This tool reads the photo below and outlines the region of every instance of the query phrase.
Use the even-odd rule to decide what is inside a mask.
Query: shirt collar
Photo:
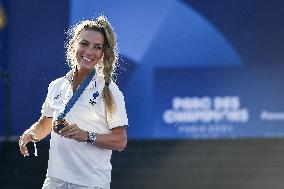
[[[96,80],[98,73],[97,75],[97,71],[96,73],[86,88],[87,89],[92,89],[96,87]],[[71,70],[65,75],[65,79],[69,82],[70,86],[72,83],[72,79],[74,71],[72,70]]]

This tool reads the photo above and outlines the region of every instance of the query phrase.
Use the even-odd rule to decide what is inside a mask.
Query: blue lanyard
[[[83,92],[92,79],[95,75],[96,73],[95,69],[93,69],[84,80],[77,90],[75,92],[72,97],[68,102],[65,107],[63,112],[61,112],[57,118],[57,120],[62,120],[71,109]]]

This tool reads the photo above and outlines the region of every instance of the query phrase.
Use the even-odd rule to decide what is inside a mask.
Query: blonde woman
[[[113,78],[118,58],[118,52],[116,44],[116,36],[110,23],[105,16],[101,16],[93,20],[85,20],[72,27],[69,31],[69,39],[66,45],[66,57],[70,70],[66,75],[51,82],[49,86],[47,95],[41,111],[42,115],[39,120],[23,133],[19,141],[20,152],[25,156],[30,154],[25,144],[41,140],[51,133],[50,148],[47,175],[42,189],[73,188],[110,188],[112,166],[110,162],[112,150],[122,150],[126,147],[127,139],[126,128],[128,124],[128,120],[125,108],[124,96],[115,83]]]

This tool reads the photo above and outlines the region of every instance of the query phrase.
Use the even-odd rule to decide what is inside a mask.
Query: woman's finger
[[[27,156],[29,156],[29,152],[27,147],[24,145],[20,147],[20,151],[22,155]]]
[[[73,124],[72,125],[68,125],[62,128],[59,132],[59,134],[63,134],[67,132],[72,128],[77,125]]]
[[[70,138],[70,134],[74,132],[78,128],[76,124],[71,124],[73,125],[69,125],[60,130],[60,132],[59,132],[61,136],[65,137]]]
[[[21,136],[19,142],[19,146],[21,154],[25,156],[28,156],[29,154],[28,150],[26,146],[27,142],[25,142],[25,136]]]

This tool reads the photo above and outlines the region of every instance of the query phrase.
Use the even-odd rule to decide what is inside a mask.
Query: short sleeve
[[[121,126],[128,126],[128,119],[126,111],[124,97],[122,93],[117,86],[113,81],[109,86],[113,96],[115,104],[115,111],[112,116],[113,117],[107,117],[107,121],[110,129]]]
[[[48,117],[53,117],[53,111],[50,105],[50,98],[49,100],[50,96],[50,92],[52,84],[53,83],[50,83],[48,88],[48,92],[44,102],[42,106],[41,113],[43,116]]]

